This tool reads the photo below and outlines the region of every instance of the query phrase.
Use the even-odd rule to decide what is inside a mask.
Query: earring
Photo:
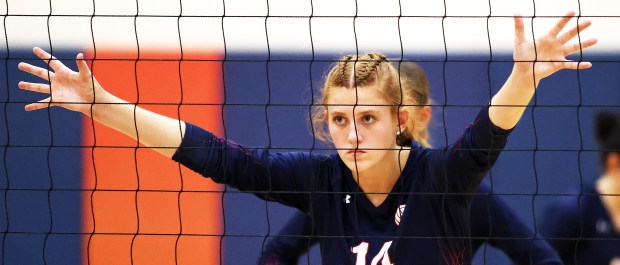
[[[405,136],[404,130],[400,128],[399,129],[396,133],[396,142],[398,146],[406,146],[408,140]]]

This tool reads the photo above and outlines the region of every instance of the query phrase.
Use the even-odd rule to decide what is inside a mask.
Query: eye
[[[340,125],[344,124],[346,123],[346,119],[342,116],[334,116],[332,119],[335,124]]]
[[[371,123],[375,121],[375,117],[371,115],[365,115],[362,117],[362,121],[365,123]]]

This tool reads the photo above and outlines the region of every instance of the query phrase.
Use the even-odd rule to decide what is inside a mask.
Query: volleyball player
[[[562,197],[549,206],[545,214],[541,228],[541,233],[549,237],[549,241],[557,250],[566,264],[591,264],[620,265],[620,116],[612,112],[601,112],[596,115],[596,136],[601,152],[601,162],[603,169],[602,174],[592,182],[585,184],[583,188],[577,187],[578,196],[572,196]]]
[[[310,215],[321,239],[322,261],[326,264],[469,264],[471,259],[469,213],[469,196],[496,160],[505,144],[509,133],[523,114],[540,80],[562,69],[583,69],[591,67],[590,62],[571,62],[564,57],[596,44],[595,39],[575,44],[566,44],[591,24],[587,20],[564,33],[559,34],[573,16],[572,12],[557,22],[556,26],[534,42],[526,40],[522,19],[515,16],[515,34],[514,69],[503,86],[456,142],[448,148],[434,150],[423,148],[416,143],[410,148],[397,147],[395,134],[410,137],[409,120],[415,118],[415,110],[408,106],[401,106],[401,102],[412,102],[410,93],[401,90],[399,77],[395,69],[379,54],[343,57],[328,73],[322,93],[322,100],[313,106],[313,128],[318,139],[331,139],[338,153],[327,156],[307,153],[271,153],[262,149],[250,149],[218,137],[189,123],[159,115],[128,103],[109,93],[95,80],[81,54],[77,55],[78,72],[73,72],[42,49],[34,48],[35,55],[47,61],[53,72],[24,63],[19,64],[20,69],[49,81],[51,85],[37,83],[19,82],[19,88],[51,94],[49,98],[25,106],[27,111],[53,106],[59,106],[86,114],[101,123],[126,134],[158,152],[217,182],[226,184],[244,191],[259,191],[254,194],[297,208]]]
[[[562,264],[561,260],[553,248],[543,239],[524,239],[532,238],[535,234],[502,199],[492,193],[492,188],[487,182],[482,182],[472,199],[470,212],[471,218],[472,253],[476,252],[480,246],[486,243],[498,248],[508,255],[512,261],[518,264]],[[311,233],[313,229],[310,217],[304,213],[297,211],[279,233],[267,241],[262,254],[258,261],[258,264],[270,265],[275,264],[282,265],[297,264],[300,257],[313,245],[319,242],[319,238]],[[392,63],[405,81],[402,88],[411,90],[417,100],[426,104],[430,104],[429,82],[424,71],[417,63],[410,62]],[[418,117],[412,138],[423,147],[430,147],[427,125],[431,117],[431,110],[429,106],[420,105],[416,113]],[[411,142],[400,144],[411,146]],[[422,104],[417,102],[411,102],[408,104]]]

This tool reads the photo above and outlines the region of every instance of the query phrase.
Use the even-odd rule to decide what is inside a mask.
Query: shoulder
[[[410,178],[411,176],[426,175],[430,172],[433,172],[431,167],[434,163],[433,161],[439,160],[440,158],[435,156],[438,154],[437,150],[428,148],[422,147],[418,145],[414,145],[409,149],[407,151],[407,155],[406,162],[403,169],[403,176]]]
[[[571,193],[567,195],[560,195],[555,198],[547,207],[547,214],[552,215],[560,214],[563,216],[567,216],[569,215],[574,216],[578,215],[578,211],[580,202],[580,195]]]
[[[589,199],[583,196],[583,191],[579,188],[573,188],[563,195],[559,195],[546,206],[542,220],[541,232],[547,236],[573,236],[579,229],[583,220],[581,212],[585,210],[585,205]]]
[[[599,196],[598,192],[594,188],[592,184],[587,184],[577,187],[573,187],[566,192],[565,194],[557,196],[557,197],[548,207],[548,209],[558,212],[569,213],[576,215],[578,215],[580,210],[583,211],[588,211],[588,208],[595,205],[599,203]]]
[[[408,156],[406,167],[415,167],[426,166],[436,160],[439,160],[442,153],[442,149],[437,149],[422,147],[418,145],[413,145],[409,151],[409,158]]]

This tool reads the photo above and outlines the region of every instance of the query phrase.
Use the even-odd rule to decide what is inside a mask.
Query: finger
[[[577,26],[561,35],[559,38],[562,44],[566,43],[572,39],[580,33],[591,25],[591,21],[584,21]]]
[[[557,24],[549,31],[550,35],[555,36],[556,36],[561,32],[568,22],[572,19],[576,12],[572,11],[568,13],[563,17],[563,18],[559,20]]]
[[[22,81],[18,83],[18,87],[21,89],[30,91],[49,94],[50,92],[50,86],[46,84],[34,83],[26,82]]]
[[[563,68],[568,69],[586,69],[592,67],[592,64],[589,62],[578,62],[568,61],[563,64]]]
[[[33,47],[33,51],[39,58],[43,60],[55,71],[57,71],[64,66],[57,58],[48,53],[42,49],[38,47]]]
[[[85,60],[84,61],[84,56],[82,53],[78,53],[76,57],[76,62],[80,75],[84,75],[86,74],[90,76],[90,70]]]
[[[25,72],[32,74],[41,78],[48,81],[54,74],[53,72],[47,69],[35,66],[32,65],[27,63],[22,62],[18,64],[18,69],[19,69]]]
[[[50,107],[52,105],[50,104],[51,98],[49,97],[47,98],[42,100],[37,102],[38,103],[32,103],[25,106],[25,110],[28,111],[32,111],[36,110]]]
[[[590,47],[596,44],[598,40],[593,38],[585,41],[580,44],[581,43],[576,43],[566,47],[565,50],[565,54],[563,55],[567,56],[575,53]]]
[[[516,43],[520,43],[525,41],[524,25],[522,17],[518,14],[515,14],[514,18],[515,42]]]

